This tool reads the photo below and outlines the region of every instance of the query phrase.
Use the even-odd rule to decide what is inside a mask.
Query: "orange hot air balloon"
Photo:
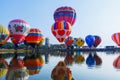
[[[44,38],[42,34],[41,30],[40,30],[36,28],[31,28],[28,34],[25,38],[25,41],[30,45],[33,47],[35,47],[35,45],[39,44],[39,43],[44,41]]]
[[[112,35],[112,39],[119,47],[120,45],[120,32],[119,33],[115,33]]]
[[[64,42],[64,41],[71,33],[71,26],[69,22],[63,21],[59,21],[61,22],[55,22],[52,26],[51,30],[53,35],[56,37],[59,42]]]

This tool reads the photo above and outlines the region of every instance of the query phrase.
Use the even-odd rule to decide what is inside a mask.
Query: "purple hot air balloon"
[[[102,42],[100,41],[102,41],[100,36],[95,35],[94,37],[95,39],[93,46],[96,47]]]

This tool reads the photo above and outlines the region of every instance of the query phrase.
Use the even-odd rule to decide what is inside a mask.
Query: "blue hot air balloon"
[[[93,55],[92,54],[91,52],[86,59],[86,63],[88,67],[93,67],[95,64],[95,59]]]
[[[95,40],[94,36],[90,35],[89,35],[87,36],[86,36],[85,40],[87,44],[90,48],[93,46]]]

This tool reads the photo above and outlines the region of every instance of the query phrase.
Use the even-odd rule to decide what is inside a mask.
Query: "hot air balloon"
[[[30,28],[30,25],[25,21],[21,19],[13,19],[15,20],[11,20],[8,25],[8,30],[10,31],[10,35],[12,42],[16,45],[21,43],[24,42],[25,38],[25,37],[27,34]]]
[[[72,25],[75,23],[76,19],[76,13],[75,9],[74,9],[71,7],[64,6],[66,7],[60,7],[55,10],[54,14],[54,18],[55,22],[63,21],[64,20],[68,22]]]
[[[10,36],[10,34],[7,28],[1,25],[0,26],[0,46],[1,46],[6,43]]]
[[[66,38],[64,42],[65,42],[66,46],[71,46],[73,44],[74,40],[75,39],[71,36],[68,36],[68,38]]]
[[[84,40],[83,39],[79,37],[79,38],[76,39],[76,44],[79,48],[80,47],[84,45]]]
[[[120,69],[120,55],[114,60],[113,64],[114,68],[119,69]]]
[[[85,40],[87,44],[89,47],[90,49],[93,45],[95,40],[94,36],[90,35],[89,35],[85,37]]]
[[[59,42],[64,42],[64,41],[71,33],[71,24],[70,26],[69,22],[63,21],[59,21],[61,22],[55,22],[52,26],[51,30],[53,35],[56,37]]]
[[[96,47],[101,43],[101,37],[96,35],[94,36],[95,40],[93,46]]]
[[[119,46],[120,46],[120,33],[114,33],[112,36],[112,40]]]
[[[28,34],[25,38],[25,40],[28,44],[32,46],[33,48],[41,42],[41,44],[44,40],[43,34],[42,34],[41,30],[40,30],[36,28],[31,28]]]
[[[59,61],[58,63],[52,71],[51,74],[51,78],[54,80],[74,80],[72,74],[71,70],[69,70],[71,69],[67,67],[64,61]]]
[[[10,62],[8,70],[6,77],[6,80],[28,80],[29,76],[28,71],[27,73],[27,69],[24,65],[24,61],[20,58],[17,57],[17,55],[15,55]]]
[[[44,61],[41,55],[37,54],[38,55],[33,55],[30,57],[26,57],[28,58],[24,59],[24,65],[27,67],[29,75],[32,75],[40,73],[41,70],[44,64]]]

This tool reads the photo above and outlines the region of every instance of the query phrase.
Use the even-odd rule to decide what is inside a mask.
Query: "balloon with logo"
[[[78,39],[77,37],[76,44],[79,48],[80,47],[84,45],[84,40],[83,39],[79,37]]]
[[[0,25],[0,46],[1,46],[7,42],[10,36],[10,34],[7,28],[2,25]]]
[[[55,10],[54,14],[54,18],[55,22],[63,21],[64,20],[70,23],[71,25],[71,26],[75,23],[76,19],[76,13],[75,9],[74,9],[71,7],[63,6],[65,7],[60,7]]]
[[[100,44],[102,40],[100,36],[94,35],[95,40],[93,46],[96,47]]]
[[[64,42],[65,42],[66,46],[71,46],[73,44],[74,40],[75,39],[71,36],[68,36],[68,38],[66,38]]]
[[[11,20],[8,25],[8,30],[10,31],[10,35],[12,42],[16,45],[20,44],[20,43],[24,42],[25,38],[25,37],[27,34],[30,28],[30,25],[25,21],[21,19],[13,19],[15,20]]]
[[[52,26],[51,28],[52,34],[56,37],[59,42],[64,42],[67,37],[71,34],[71,26],[69,22],[63,21],[58,21],[60,22],[55,22]]]
[[[28,35],[25,37],[25,40],[28,44],[34,48],[35,46],[39,44],[39,43],[44,41],[44,38],[42,34],[41,30],[40,30],[36,28],[31,28],[29,31]]]
[[[87,44],[89,47],[90,49],[93,45],[95,40],[94,36],[90,35],[87,35],[85,38],[85,40]]]
[[[112,36],[112,40],[119,46],[120,46],[120,32],[116,33],[115,32]]]

